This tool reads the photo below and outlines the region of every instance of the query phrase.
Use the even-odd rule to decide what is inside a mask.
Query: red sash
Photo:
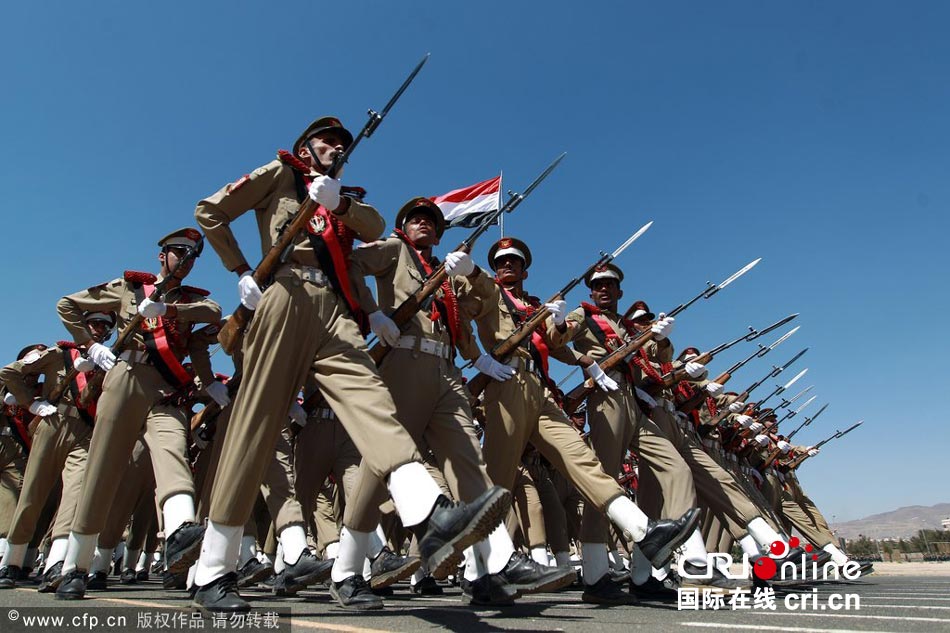
[[[602,310],[592,304],[583,301],[581,305],[584,311],[586,319],[591,330],[609,353],[610,353],[623,346],[625,342],[612,326],[609,320],[603,315]],[[624,372],[628,379],[633,379],[633,372],[630,364],[625,362],[622,366]],[[623,321],[623,326],[633,337],[635,334],[627,323]]]
[[[92,402],[89,406],[84,408],[79,406],[80,396],[88,382],[86,373],[78,372],[75,378],[69,386],[69,390],[72,394],[73,402],[76,405],[81,417],[90,425],[94,423],[96,411],[96,402]],[[67,373],[74,368],[75,361],[81,357],[80,353],[73,342],[60,341],[56,345],[63,350],[65,369]]]
[[[28,428],[28,424],[24,422],[23,417],[24,413],[29,411],[25,408],[17,406],[7,407],[8,415],[13,433],[14,440],[21,445],[28,457],[32,443]]]
[[[430,316],[432,322],[441,320],[447,327],[453,347],[459,339],[460,329],[460,322],[456,295],[451,287],[449,278],[447,275],[440,287],[442,291],[441,299],[434,294]],[[395,229],[394,234],[408,246],[411,257],[419,270],[427,277],[431,276],[433,270],[431,264],[422,257],[415,245],[403,231]]]
[[[181,387],[190,383],[194,377],[184,367],[178,358],[172,346],[183,350],[186,346],[178,329],[177,320],[164,317],[160,317],[156,319],[145,319],[142,323],[142,334],[146,347],[146,352],[152,364],[170,384],[176,387]],[[154,284],[144,283],[137,287],[136,293],[139,303],[154,291]]]
[[[532,332],[529,347],[529,352],[540,367],[544,380],[550,385],[551,381],[549,377],[549,349],[544,336],[544,327],[543,323]],[[539,305],[526,305],[512,295],[509,291],[496,280],[504,301],[511,311],[516,327],[532,316],[537,309]]]

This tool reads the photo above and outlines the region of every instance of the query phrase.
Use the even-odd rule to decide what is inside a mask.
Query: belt
[[[61,417],[65,418],[70,417],[74,418],[79,417],[79,410],[76,406],[68,405],[64,403],[60,403],[57,405],[57,409]]]
[[[313,417],[324,420],[332,420],[336,419],[335,413],[331,408],[327,407],[320,407],[313,410],[309,417]]]
[[[447,360],[451,359],[452,349],[451,345],[423,337],[409,336],[402,336],[397,341],[393,347],[396,349],[408,349],[439,357]]]
[[[517,370],[523,370],[530,373],[534,373],[537,369],[537,365],[533,359],[526,359],[516,356],[513,357],[505,364]]]
[[[0,428],[0,436],[12,437],[13,436],[13,432],[11,428],[7,426],[2,427],[4,428]]]
[[[275,278],[286,277],[294,277],[303,281],[309,282],[322,287],[326,287],[330,285],[329,277],[319,268],[310,266],[298,265],[283,265],[274,275]]]

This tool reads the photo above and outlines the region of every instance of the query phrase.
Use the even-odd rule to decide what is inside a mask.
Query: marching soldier
[[[64,579],[56,591],[59,599],[81,599],[85,594],[88,571],[93,560],[98,533],[103,529],[107,516],[103,509],[111,505],[136,441],[144,428],[154,467],[158,497],[164,520],[166,566],[172,574],[185,570],[197,557],[203,528],[195,523],[194,485],[187,459],[187,413],[180,407],[159,402],[189,384],[194,378],[181,364],[188,355],[198,379],[212,397],[222,397],[215,387],[206,338],[192,336],[192,326],[200,323],[217,324],[222,316],[219,305],[207,297],[207,291],[182,285],[194,262],[187,255],[200,247],[202,235],[192,227],[174,231],[159,241],[160,276],[129,271],[121,278],[62,298],[56,306],[64,326],[96,365],[106,373],[89,450],[88,462],[63,564]],[[138,315],[144,318],[142,327],[131,335],[129,345],[117,358],[108,347],[93,340],[82,314],[88,311],[115,311],[119,329]],[[158,302],[148,298],[159,279],[167,280],[164,297]]]
[[[239,276],[238,286],[243,306],[256,312],[244,340],[244,378],[236,400],[213,491],[209,521],[195,580],[198,586],[194,604],[207,611],[246,611],[250,607],[237,593],[234,570],[243,527],[281,427],[308,374],[315,377],[326,400],[339,417],[375,477],[386,481],[403,523],[420,533],[422,556],[438,564],[483,537],[495,525],[510,497],[506,491],[493,489],[470,506],[450,504],[426,472],[413,440],[396,419],[394,404],[367,352],[357,321],[362,319],[346,270],[354,238],[369,242],[379,237],[385,224],[377,212],[351,192],[341,196],[341,182],[325,174],[336,156],[354,140],[336,117],[322,117],[313,122],[294,143],[292,150],[198,203],[195,215],[226,268]],[[260,289],[229,225],[252,208],[257,216],[263,250],[269,249],[277,234],[307,196],[319,204],[305,234],[297,235],[270,286]],[[367,596],[369,590],[361,574],[365,544],[341,542],[331,590],[345,602]]]

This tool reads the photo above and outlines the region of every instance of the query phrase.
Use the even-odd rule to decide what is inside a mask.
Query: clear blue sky
[[[0,27],[3,86],[0,146],[6,306],[0,328],[0,355],[8,362],[25,343],[65,338],[53,306],[61,295],[119,276],[124,269],[156,269],[156,238],[192,221],[196,201],[274,157],[316,115],[335,113],[356,131],[369,107],[379,108],[427,50],[433,58],[374,137],[359,147],[343,180],[368,188],[370,199],[390,221],[402,202],[415,195],[435,195],[504,172],[506,188],[524,187],[561,150],[570,154],[550,179],[506,222],[507,232],[530,241],[536,262],[527,285],[535,294],[548,295],[650,218],[656,225],[617,262],[627,270],[626,300],[645,299],[658,311],[675,305],[757,256],[765,258],[758,268],[705,305],[698,305],[679,318],[674,343],[709,347],[797,310],[802,330],[768,359],[780,363],[807,344],[807,379],[829,410],[796,439],[815,442],[863,417],[866,425],[803,468],[802,482],[829,518],[854,518],[904,505],[949,502],[943,467],[950,437],[941,399],[946,393],[947,253],[950,133],[950,40],[945,36],[950,10],[945,2],[761,2],[674,3],[346,2],[10,3]],[[210,249],[191,276],[230,310],[237,301],[235,282]],[[248,215],[238,231],[249,258],[257,259],[254,222]],[[734,377],[740,389],[768,371],[763,360]],[[749,352],[742,346],[711,365],[717,372]],[[586,298],[582,287],[569,297],[575,303]],[[449,233],[445,249],[465,237]],[[483,264],[488,239],[475,250]]]

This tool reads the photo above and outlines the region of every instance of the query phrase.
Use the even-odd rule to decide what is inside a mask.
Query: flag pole
[[[500,238],[504,238],[504,218],[506,214],[503,213],[499,218]],[[503,171],[501,169],[499,179],[499,204],[501,204],[501,193],[504,191],[503,186]]]

